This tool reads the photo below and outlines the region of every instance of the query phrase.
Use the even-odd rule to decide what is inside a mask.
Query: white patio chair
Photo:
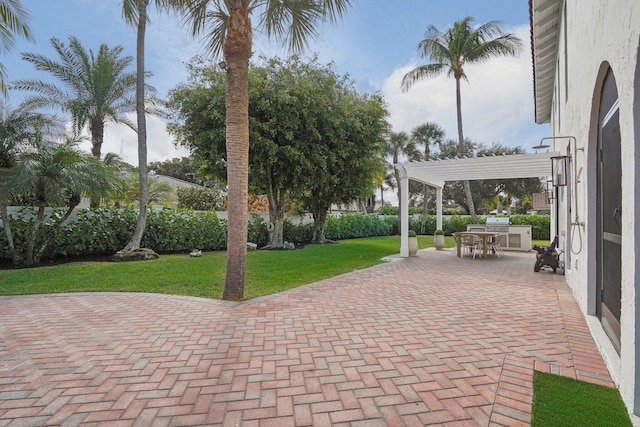
[[[464,249],[467,254],[472,255],[474,259],[475,259],[478,252],[482,250],[481,247],[482,243],[481,239],[477,238],[477,236],[470,235],[462,236],[462,244]]]
[[[502,258],[504,255],[503,249],[502,249],[500,241],[501,241],[501,236],[494,236],[490,241],[489,243],[490,247],[495,254],[496,254],[498,258]]]

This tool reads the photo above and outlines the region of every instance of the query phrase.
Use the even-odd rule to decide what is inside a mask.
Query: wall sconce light
[[[546,201],[549,205],[555,198],[555,191],[553,185],[553,181],[551,180],[547,180],[547,185],[545,193],[546,199]]]
[[[552,167],[552,181],[553,187],[559,187],[567,185],[568,175],[568,156],[558,156],[556,157],[551,157]]]
[[[220,62],[219,61],[218,66],[223,70],[227,70],[227,64],[224,60]]]

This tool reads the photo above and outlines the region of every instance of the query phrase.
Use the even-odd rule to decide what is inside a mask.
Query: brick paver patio
[[[99,426],[350,426],[499,425],[514,426],[530,424],[533,368],[612,386],[611,380],[563,276],[533,271],[534,254],[508,253],[501,259],[461,259],[429,248],[413,258],[392,262],[267,297],[240,303],[155,294],[93,293],[0,297],[0,426],[94,425]]]

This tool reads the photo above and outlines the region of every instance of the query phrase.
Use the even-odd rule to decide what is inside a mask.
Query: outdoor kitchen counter
[[[522,251],[530,251],[532,248],[532,236],[531,225],[516,225],[508,223],[508,218],[487,218],[487,224],[467,224],[467,232],[489,232],[500,233],[500,244],[503,250]]]

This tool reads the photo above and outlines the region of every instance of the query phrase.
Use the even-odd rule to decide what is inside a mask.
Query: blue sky
[[[388,103],[393,131],[410,131],[414,127],[428,121],[437,123],[444,128],[448,137],[456,138],[455,97],[455,81],[445,76],[420,82],[404,94],[400,89],[400,81],[405,73],[427,60],[419,58],[416,47],[430,23],[442,30],[466,16],[472,16],[478,25],[494,19],[502,21],[507,31],[516,33],[522,40],[525,46],[519,58],[501,58],[466,68],[469,82],[462,85],[463,120],[466,137],[489,144],[496,142],[511,146],[531,147],[548,134],[548,126],[535,125],[529,35],[528,0],[355,0],[353,7],[341,23],[321,26],[319,39],[311,43],[306,55],[317,53],[322,63],[334,62],[338,73],[349,74],[360,91],[381,93]],[[38,52],[54,58],[49,39],[54,36],[65,41],[71,35],[78,37],[87,49],[97,50],[102,42],[110,46],[123,45],[125,55],[135,56],[135,30],[124,25],[121,15],[121,0],[22,0],[31,15],[30,24],[35,42],[18,41],[11,52],[0,57],[8,72],[10,80],[20,78],[48,79],[48,75],[35,71],[31,65],[20,59],[20,52]],[[154,75],[149,81],[162,96],[188,77],[184,65],[193,55],[201,53],[202,45],[191,38],[174,17],[156,13],[151,7],[151,24],[147,27],[146,50],[146,66]],[[183,149],[175,149],[160,119],[150,119],[148,126],[149,161],[156,161],[189,154]],[[135,133],[127,128],[112,125],[107,128],[103,150],[121,153],[128,162],[137,164]],[[255,32],[254,55],[285,56],[288,52]],[[17,105],[24,95],[20,93],[10,93],[10,104]]]

